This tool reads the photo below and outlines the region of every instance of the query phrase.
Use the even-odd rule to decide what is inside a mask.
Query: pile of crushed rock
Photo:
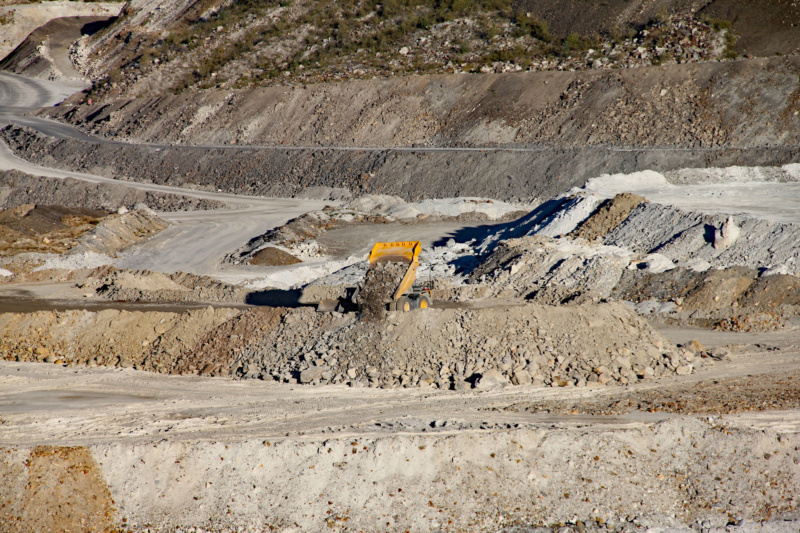
[[[318,313],[309,308],[287,310],[277,325],[240,351],[232,367],[233,373],[242,378],[271,379],[290,383],[343,384],[358,387],[429,387],[448,390],[487,389],[502,387],[508,384],[552,386],[621,385],[670,374],[687,375],[704,362],[698,354],[676,348],[626,305],[618,303],[557,307],[528,304],[478,309],[432,309],[407,313],[390,312],[383,323],[364,322],[354,314]]]
[[[180,302],[211,302],[244,303],[251,291],[240,286],[232,285],[204,276],[182,272],[167,274],[144,270],[121,270],[111,266],[103,266],[92,271],[79,287],[92,290],[97,296],[112,300],[161,303]]]
[[[373,265],[367,272],[362,283],[360,284],[357,299],[359,305],[361,318],[366,321],[379,321],[385,318],[387,307],[405,274],[408,269],[406,264],[387,262]]]

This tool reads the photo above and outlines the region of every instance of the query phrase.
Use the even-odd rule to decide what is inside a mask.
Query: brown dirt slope
[[[96,462],[88,449],[81,447],[37,446],[30,451],[28,459],[24,463],[24,472],[14,471],[14,464],[6,461],[0,462],[0,499],[4,503],[0,508],[0,528],[5,533],[22,533],[34,531],[57,531],[65,533],[110,533],[116,531],[117,518],[113,500]],[[3,450],[3,456],[21,451]]]
[[[0,249],[4,255],[14,255],[27,252],[62,253],[75,246],[82,235],[96,226],[109,213],[95,210],[75,208],[66,208],[59,206],[40,206],[29,204],[15,208],[0,211]]]
[[[601,239],[627,217],[633,209],[646,200],[645,198],[635,194],[629,193],[621,193],[612,198],[601,203],[592,215],[584,221],[573,231],[572,236],[591,240]]]
[[[78,73],[73,71],[69,72],[63,72],[65,65],[62,60],[56,64],[50,54],[43,55],[41,49],[42,43],[47,43],[48,49],[65,49],[82,36],[96,32],[112,19],[103,16],[91,17],[67,17],[54,19],[33,31],[28,37],[0,62],[0,70],[23,74],[29,77],[47,77],[57,72],[70,77]]]

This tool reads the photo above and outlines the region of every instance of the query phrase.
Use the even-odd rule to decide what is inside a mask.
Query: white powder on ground
[[[652,202],[707,214],[738,214],[757,219],[789,223],[797,221],[800,210],[800,164],[792,164],[781,167],[737,167],[675,170],[663,174],[649,170],[627,174],[605,174],[587,181],[584,187],[572,189],[571,193],[588,192],[596,194],[601,198],[610,198],[619,193],[630,192],[643,196]]]
[[[675,268],[676,266],[672,260],[662,254],[654,253],[646,256],[640,259],[632,261],[628,268],[631,270],[642,270],[653,273],[661,273]]]
[[[93,252],[86,252],[79,254],[60,256],[56,256],[46,260],[44,264],[32,270],[37,271],[55,269],[72,270],[91,269],[107,265],[115,266],[116,260],[104,254],[100,254]]]
[[[244,283],[245,287],[252,289],[276,288],[285,290],[299,288],[313,281],[336,272],[356,263],[365,261],[362,256],[352,256],[344,260],[336,261],[327,261],[314,264],[302,263],[281,268],[277,271],[268,273],[257,279],[251,279]]]
[[[514,212],[530,210],[533,206],[529,204],[514,204],[485,198],[471,197],[464,197],[433,199],[428,199],[417,202],[406,202],[397,196],[381,195],[365,195],[350,202],[347,207],[359,211],[385,214],[396,219],[416,218],[420,215],[435,216],[457,216],[469,213],[480,213],[493,220]]]

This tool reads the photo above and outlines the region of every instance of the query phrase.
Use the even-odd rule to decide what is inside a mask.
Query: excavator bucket
[[[418,260],[421,250],[421,243],[418,241],[405,241],[403,242],[398,242],[376,243],[373,248],[368,258],[371,266],[380,263],[391,262],[408,264],[408,269],[393,296],[393,300],[400,298],[413,284],[416,278],[416,272],[419,266]]]

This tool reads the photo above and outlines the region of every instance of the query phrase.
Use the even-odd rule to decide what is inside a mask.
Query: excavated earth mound
[[[27,204],[14,208],[0,211],[0,255],[9,256],[27,252],[54,253],[63,253],[76,246],[81,237],[87,232],[92,231],[100,221],[110,214],[107,212],[83,208],[68,208],[57,206]]]
[[[352,315],[322,314],[306,308],[287,311],[278,326],[273,328],[254,344],[245,348],[234,365],[236,375],[305,383],[348,383],[352,386],[388,387],[411,386],[432,386],[440,388],[501,387],[508,383],[560,386],[585,386],[589,384],[624,384],[671,373],[688,374],[702,361],[690,354],[681,353],[624,304],[616,303],[561,307],[525,304],[503,308],[469,309],[432,309],[407,313],[390,313],[383,323],[363,322]]]
[[[293,255],[278,248],[272,247],[265,247],[252,254],[248,262],[250,265],[265,266],[286,266],[303,262]]]
[[[504,240],[473,270],[468,279],[469,285],[459,290],[456,299],[460,301],[489,298],[525,298],[537,303],[550,304],[580,303],[608,297],[630,261],[630,253],[620,248],[537,235],[535,236]]]
[[[68,311],[43,311],[25,314],[0,314],[0,329],[3,333],[0,342],[0,358],[9,360],[133,368],[164,373],[181,372],[230,375],[230,369],[222,366],[226,352],[210,334],[219,326],[230,336],[237,326],[225,323],[242,312],[232,309],[209,307],[205,309],[192,309],[183,313],[106,310],[98,312],[76,310]]]
[[[594,212],[573,231],[571,235],[577,238],[582,238],[590,241],[604,237],[608,232],[615,228],[630,215],[631,211],[646,200],[645,198],[635,194],[629,193],[621,193],[610,199],[603,201]]]
[[[185,312],[57,311],[0,315],[0,358],[9,360],[128,367],[157,372],[221,375],[305,383],[347,383],[355,387],[431,387],[443,389],[496,388],[512,383],[557,386],[623,384],[674,373],[686,375],[705,363],[698,353],[677,349],[626,306],[613,304],[554,307],[527,304],[503,308],[431,310],[389,314],[384,322],[364,322],[353,314],[321,314],[309,308],[286,309],[276,308],[241,310],[221,308],[192,309]]]

